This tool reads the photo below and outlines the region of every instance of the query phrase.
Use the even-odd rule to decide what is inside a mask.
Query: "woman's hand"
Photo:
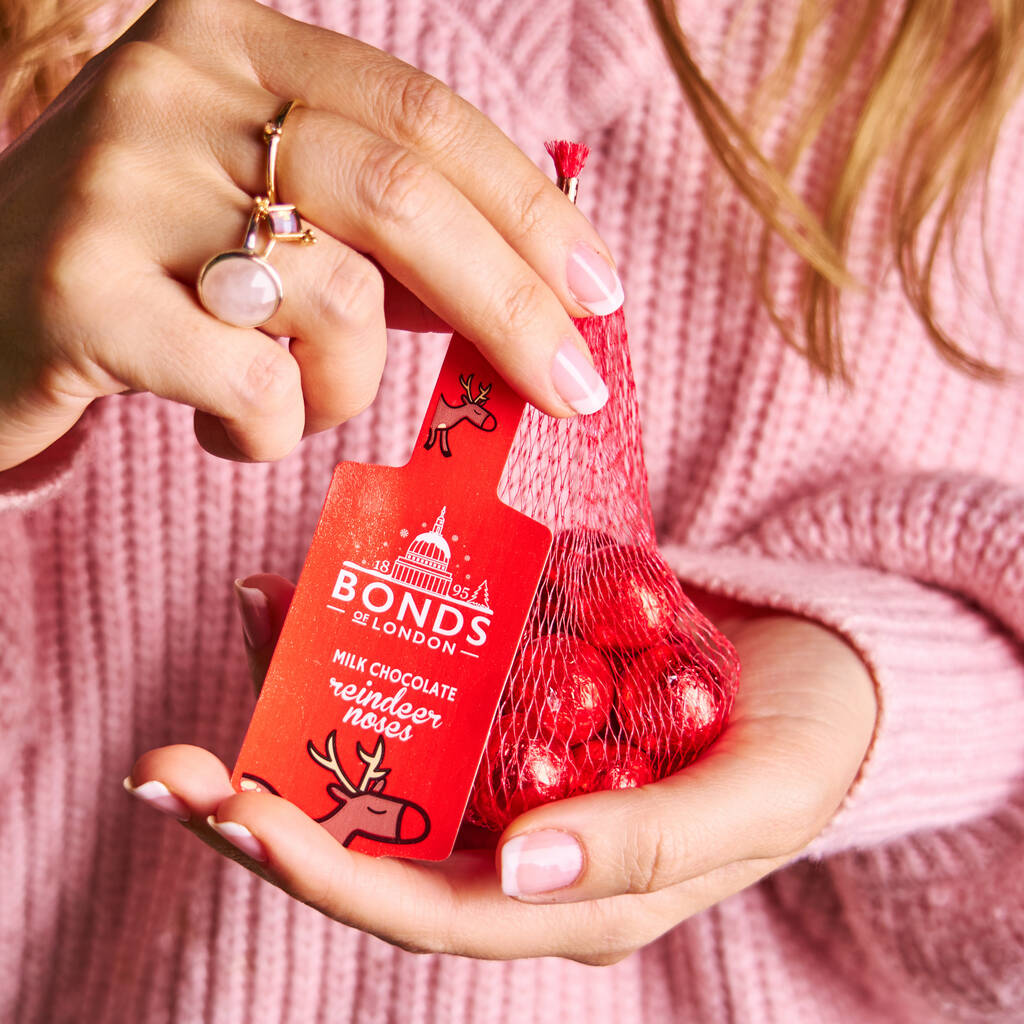
[[[121,39],[91,61],[37,123],[0,157],[0,469],[28,460],[66,432],[95,397],[143,389],[195,407],[197,436],[207,450],[229,458],[271,460],[285,455],[304,434],[334,426],[367,406],[376,393],[385,357],[385,326],[432,331],[449,324],[475,342],[512,385],[546,413],[569,416],[600,383],[571,319],[622,301],[606,248],[584,217],[490,121],[437,80],[368,45],[288,18],[252,0],[159,0]],[[271,259],[284,280],[284,303],[262,331],[230,327],[203,311],[194,293],[198,271],[212,254],[239,247],[255,195],[263,192],[266,155],[261,129],[289,97],[303,101],[287,120],[278,163],[277,186],[283,201],[294,203],[319,237],[317,246],[277,245]],[[290,350],[269,336],[292,337]]]
[[[324,914],[410,950],[453,953],[485,958],[559,956],[593,964],[615,963],[690,916],[749,885],[796,856],[830,820],[859,770],[873,733],[877,708],[873,679],[855,652],[838,636],[816,624],[793,617],[732,607],[720,623],[736,647],[744,669],[733,714],[720,739],[701,759],[677,775],[638,790],[590,794],[536,808],[516,820],[500,838],[498,850],[461,849],[439,865],[365,856],[342,847],[320,826],[287,801],[265,793],[234,794],[226,769],[210,752],[178,745],[153,751],[139,759],[130,778],[137,788],[147,783],[163,809],[177,811],[202,838]],[[291,585],[277,577],[258,576],[241,592],[251,666],[258,682],[262,678],[290,597]],[[233,846],[206,824],[211,815]],[[546,893],[538,886],[562,883]]]

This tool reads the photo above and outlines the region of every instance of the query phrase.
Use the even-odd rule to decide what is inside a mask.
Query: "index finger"
[[[622,290],[609,249],[589,221],[506,135],[491,120],[439,80],[372,46],[318,27],[288,19],[262,7],[256,21],[266,21],[266,29],[246,37],[249,59],[263,86],[282,96],[299,96],[311,106],[342,115],[425,158],[450,180],[483,214],[558,296],[571,316],[606,315],[622,305]],[[357,77],[343,72],[358,64]],[[295,62],[296,53],[303,53],[303,62]]]
[[[478,209],[430,163],[344,117],[308,107],[297,110],[288,123],[293,136],[282,151],[281,174],[289,189],[288,195],[312,222],[360,251],[368,253],[456,330],[475,343],[515,389],[539,408],[554,415],[594,412],[604,404],[609,392],[588,359],[585,342],[559,300]]]

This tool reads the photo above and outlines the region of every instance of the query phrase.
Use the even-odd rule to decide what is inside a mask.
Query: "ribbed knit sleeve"
[[[30,566],[23,556],[29,545],[29,533],[22,518],[0,514],[0,615],[0,774],[10,781],[12,771],[17,774],[17,740],[28,720],[35,696],[34,664],[30,654],[36,616],[33,601],[33,583]],[[0,822],[0,837],[3,826]]]
[[[37,507],[60,493],[74,476],[79,465],[89,458],[90,421],[93,413],[90,408],[70,431],[37,456],[16,467],[0,472],[0,513],[7,511],[27,511]]]
[[[962,475],[929,474],[877,479],[835,489],[791,504],[727,547],[698,553],[679,547],[667,547],[665,555],[682,578],[716,593],[814,618],[845,636],[869,666],[878,689],[879,713],[875,736],[859,775],[840,810],[808,850],[815,856],[877,844],[915,831],[956,824],[992,813],[1007,805],[1024,772],[1024,656],[1019,639],[1024,635],[1024,490]]]

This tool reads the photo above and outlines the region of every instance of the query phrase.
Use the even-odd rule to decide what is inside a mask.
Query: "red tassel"
[[[557,175],[561,179],[570,179],[578,177],[590,152],[589,146],[581,143],[564,140],[551,140],[545,143],[545,148],[554,161]]]

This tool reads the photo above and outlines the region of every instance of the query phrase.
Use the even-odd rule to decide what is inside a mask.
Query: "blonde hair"
[[[858,17],[808,93],[808,102],[770,159],[693,61],[672,0],[647,0],[656,26],[705,138],[723,168],[763,220],[757,272],[760,296],[783,337],[828,377],[845,375],[839,316],[840,289],[854,283],[845,266],[853,217],[870,178],[884,160],[893,168],[893,198],[890,231],[894,260],[905,292],[942,357],[974,376],[993,378],[1001,373],[964,350],[938,323],[932,299],[932,280],[940,245],[956,225],[972,186],[985,180],[1003,118],[1024,84],[1024,0],[907,0],[878,58],[870,51],[892,0],[861,0]],[[91,50],[86,19],[104,0],[0,0],[0,108],[15,131],[27,124],[74,74]],[[833,170],[822,209],[814,212],[787,183],[799,161],[817,139],[829,116],[850,100],[846,84],[854,66],[872,59],[862,99],[842,148],[847,158]],[[762,108],[790,89],[816,30],[850,8],[849,0],[801,0],[797,21],[776,73],[762,84]],[[771,290],[771,241],[781,237],[804,261],[800,300],[801,330],[779,311]]]
[[[965,3],[960,0],[905,0],[901,16],[868,73],[862,99],[839,151],[848,154],[827,182],[824,206],[816,215],[786,182],[829,118],[849,98],[845,86],[853,68],[864,59],[886,15],[887,0],[863,0],[858,18],[811,88],[801,116],[796,117],[773,162],[766,158],[753,137],[706,79],[691,56],[671,0],[647,0],[659,33],[702,131],[720,163],[763,220],[757,275],[762,299],[783,336],[827,376],[845,375],[839,316],[839,290],[852,282],[844,266],[853,218],[868,181],[883,160],[890,162],[894,178],[889,229],[895,264],[905,292],[940,354],[955,366],[978,378],[1000,378],[1003,373],[966,352],[938,323],[932,297],[933,272],[943,239],[955,229],[973,185],[986,180],[1002,121],[1024,84],[1024,1],[1005,0]],[[800,298],[803,331],[798,333],[778,309],[771,295],[769,250],[773,234],[782,238],[805,260]],[[801,0],[796,26],[771,85],[776,96],[792,84],[812,36],[830,17],[851,10],[845,0]]]
[[[104,5],[104,0],[0,0],[0,120],[16,133],[26,127],[78,71],[91,54],[95,44],[88,29],[88,16]]]

